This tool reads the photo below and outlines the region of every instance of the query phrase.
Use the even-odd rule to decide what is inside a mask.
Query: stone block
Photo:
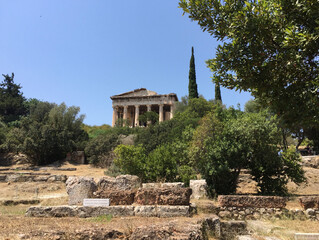
[[[69,177],[67,181],[66,182],[66,189],[69,196],[69,205],[82,205],[84,197],[85,198],[92,198],[93,196],[93,192],[95,192],[97,188],[95,182],[93,178],[85,177]]]
[[[310,208],[315,209],[319,209],[319,196],[303,196],[305,197],[300,197],[299,200],[300,203],[303,208],[306,209]]]
[[[163,188],[181,188],[185,187],[185,184],[182,182],[169,182],[165,183],[162,183],[161,186]]]
[[[295,239],[298,240],[319,240],[319,233],[295,233]]]
[[[247,226],[246,222],[242,221],[229,221],[225,222],[221,222],[221,238],[224,239],[236,239],[234,238],[238,235],[247,235],[248,233]]]
[[[0,175],[0,182],[6,182],[6,175]]]
[[[157,208],[157,216],[160,217],[179,217],[181,216],[188,217],[190,216],[189,211],[189,206],[162,206],[158,205]]]
[[[83,201],[83,206],[110,206],[110,199],[106,198],[107,199],[95,198],[85,198]]]
[[[155,206],[135,206],[134,211],[135,216],[146,217],[157,217],[157,207]]]
[[[101,207],[99,213],[99,215],[111,215],[115,217],[124,216],[134,216],[134,206],[110,206],[108,207]]]
[[[207,185],[206,180],[202,179],[203,180],[190,180],[190,188],[192,189],[192,193],[191,198],[194,199],[207,198]]]
[[[141,187],[141,182],[139,178],[139,177],[132,175],[120,175],[115,178],[113,177],[109,177],[107,176],[100,179],[97,184],[99,190],[107,191],[112,190],[117,190],[115,191],[124,190],[133,190],[138,188]]]
[[[133,204],[136,192],[136,190],[108,190],[110,191],[98,190],[100,191],[94,192],[94,196],[97,198],[106,198],[110,199],[110,204],[111,206],[116,205],[131,205]]]
[[[141,205],[185,205],[189,206],[190,202],[190,196],[192,192],[193,191],[189,188],[158,188],[160,189],[152,188],[142,188],[137,191],[137,192],[135,196],[135,203]]]
[[[244,207],[265,208],[285,208],[287,199],[283,197],[273,196],[252,196],[232,195],[219,195],[218,198],[219,205],[225,207]]]

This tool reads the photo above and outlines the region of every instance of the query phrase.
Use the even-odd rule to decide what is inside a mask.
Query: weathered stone
[[[319,156],[313,155],[315,156],[302,156],[302,165],[306,167],[319,168]]]
[[[135,206],[134,210],[135,216],[148,217],[157,217],[157,210],[156,206]]]
[[[312,208],[315,209],[319,209],[319,196],[304,196],[306,197],[301,197],[300,196],[299,201],[301,205],[304,209]]]
[[[161,188],[157,189],[153,188],[144,188],[146,189],[141,188],[137,192],[135,196],[135,203],[141,205],[189,205],[190,201],[190,197],[192,190],[189,188]]]
[[[67,181],[66,182],[66,189],[69,196],[69,204],[72,205],[82,204],[84,198],[92,198],[93,196],[93,192],[95,192],[97,188],[93,178],[85,177],[69,177]]]
[[[307,216],[314,216],[315,214],[315,210],[310,208],[305,211],[305,212]]]
[[[134,216],[134,206],[112,206],[108,207],[100,207],[99,215],[111,215],[116,217],[119,216]]]
[[[6,175],[0,175],[0,182],[6,182]]]
[[[136,190],[127,190],[125,191],[121,190],[119,191],[113,190],[108,191],[100,190],[96,192],[95,191],[94,196],[97,198],[109,198],[110,200],[110,204],[111,206],[116,205],[132,205],[134,201],[135,193],[136,195]]]
[[[105,177],[101,178],[97,184],[99,190],[105,191],[114,190],[118,191],[121,190],[133,190],[138,188],[141,187],[141,182],[139,178],[139,177],[132,175],[120,175],[115,178],[111,177]]]
[[[199,222],[202,223],[203,228],[207,230],[211,233],[216,237],[220,237],[221,236],[220,221],[219,217],[215,215],[210,215],[202,218]]]
[[[231,213],[230,211],[220,211],[218,215],[220,216],[218,217],[221,217],[223,219],[230,218],[232,214]]]
[[[188,206],[114,206],[102,207],[80,206],[64,206],[44,207],[40,206],[38,207],[31,207],[27,210],[26,215],[28,217],[80,217],[84,218],[91,217],[95,217],[103,215],[122,216],[133,216],[160,217],[186,217],[190,216]]]
[[[190,188],[192,189],[192,193],[191,198],[194,199],[207,198],[207,185],[206,180],[202,180],[204,179],[200,180],[190,180]]]
[[[187,222],[182,224],[177,221],[168,221],[170,222],[149,225],[136,228],[132,235],[130,236],[129,240],[141,240],[139,239],[148,240],[174,239],[183,240],[202,240],[206,239],[206,233],[203,229],[201,223],[197,223],[194,221]]]
[[[221,206],[244,207],[265,208],[284,208],[286,205],[286,198],[282,197],[274,196],[251,196],[231,195],[220,195],[218,198],[219,205]]]
[[[185,184],[182,182],[169,182],[165,183],[162,183],[161,186],[163,188],[181,188],[185,187]]]
[[[246,235],[248,234],[246,222],[242,221],[229,221],[225,222],[221,222],[221,235],[222,239],[233,239],[238,235]]]
[[[142,186],[142,188],[160,188],[161,187],[161,183],[143,183]]]
[[[157,209],[157,216],[160,217],[176,217],[183,216],[187,217],[190,216],[190,210],[189,206],[159,206],[158,204]]]

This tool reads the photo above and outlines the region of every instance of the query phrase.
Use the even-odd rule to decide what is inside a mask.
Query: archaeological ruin
[[[174,93],[160,95],[153,91],[148,90],[144,88],[140,88],[132,91],[123,93],[118,95],[111,96],[112,101],[113,113],[112,125],[113,127],[118,123],[132,127],[142,126],[141,122],[138,117],[146,112],[153,111],[159,115],[159,122],[171,119],[173,115],[175,104],[178,100],[177,95]]]

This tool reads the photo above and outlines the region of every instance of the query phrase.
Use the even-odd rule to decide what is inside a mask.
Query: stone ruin
[[[122,175],[115,178],[109,177],[104,177],[95,182],[93,178],[85,177],[71,177],[66,181],[67,189],[69,196],[69,206],[39,207],[31,207],[26,211],[26,216],[31,217],[79,217],[84,218],[105,215],[111,215],[115,217],[129,217],[133,216],[142,217],[158,217],[162,218],[181,217],[190,217],[196,213],[196,205],[189,203],[193,192],[191,188],[186,187],[181,183],[150,183],[142,184],[138,177],[129,175]],[[207,239],[207,232],[213,232],[215,237],[219,239],[243,239],[248,234],[247,227],[245,220],[270,219],[284,219],[286,218],[304,220],[319,220],[319,196],[300,198],[300,202],[305,210],[289,210],[285,209],[287,198],[274,196],[225,195],[218,196],[219,206],[211,206],[206,209],[202,208],[206,214],[199,217],[189,219],[183,226],[174,220],[168,220],[167,222],[154,225],[137,227],[130,236],[120,235],[129,239],[140,239],[146,236],[145,239]],[[110,206],[105,207],[97,206],[82,206],[84,198],[110,198]],[[193,199],[206,197],[206,184],[202,181],[198,181],[191,185],[193,188],[205,190],[193,195]],[[153,236],[162,236],[157,238]]]

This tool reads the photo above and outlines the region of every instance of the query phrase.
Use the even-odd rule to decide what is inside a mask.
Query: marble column
[[[163,122],[164,120],[164,114],[163,109],[164,105],[162,104],[160,104],[159,107],[159,122]]]
[[[117,107],[113,107],[113,114],[112,123],[112,127],[114,127],[116,123],[117,119],[118,112],[117,111]]]
[[[135,105],[135,126],[139,126],[139,105]]]
[[[123,124],[125,127],[127,120],[127,118],[128,106],[124,106],[123,119]]]
[[[150,112],[151,110],[151,105],[147,105],[147,112]],[[147,121],[147,124],[148,126],[151,125],[151,121]]]
[[[170,119],[172,119],[174,115],[174,105],[170,105]]]

